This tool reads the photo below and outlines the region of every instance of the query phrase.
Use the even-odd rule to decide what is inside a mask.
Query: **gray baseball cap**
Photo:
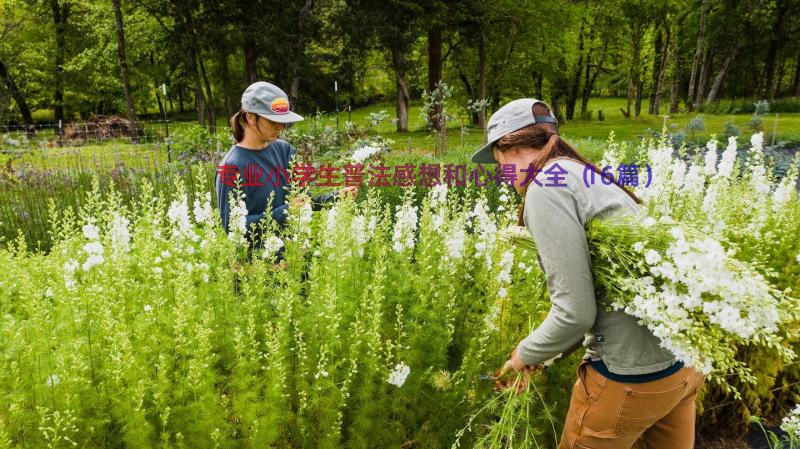
[[[558,125],[557,121],[551,110],[550,115],[539,116],[535,116],[533,112],[533,106],[539,102],[550,109],[546,103],[536,99],[524,98],[511,101],[500,108],[491,116],[487,124],[488,142],[471,156],[471,162],[493,164],[499,162],[494,158],[492,149],[494,144],[505,135],[518,130],[526,126],[538,123],[550,123],[554,125]]]
[[[251,84],[242,95],[241,106],[243,110],[254,113],[271,121],[285,124],[288,128],[291,123],[302,121],[303,117],[291,111],[288,98],[285,92],[273,84],[262,81]]]

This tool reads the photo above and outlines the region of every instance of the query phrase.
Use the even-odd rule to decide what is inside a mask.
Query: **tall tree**
[[[121,79],[123,83],[124,94],[126,99],[127,113],[128,120],[135,124],[136,120],[136,116],[131,88],[129,70],[126,52],[125,34],[121,6],[121,0],[112,0],[115,16],[115,25],[117,41],[117,53],[119,62]]]
[[[67,24],[71,9],[71,3],[67,0],[49,0],[54,25],[56,45],[54,63],[54,87],[53,91],[54,111],[54,117],[56,122],[62,122],[64,118],[64,65],[66,49],[66,38]]]
[[[694,110],[695,100],[695,92],[697,72],[701,63],[701,59],[706,45],[706,17],[708,10],[708,0],[702,0],[700,11],[700,23],[697,40],[696,47],[693,58],[692,63],[691,73],[689,81],[686,105],[688,110],[690,111]]]
[[[779,50],[785,44],[784,29],[786,20],[790,5],[790,0],[776,0],[773,26],[769,41],[769,46],[765,56],[765,79],[761,94],[766,97],[774,97],[773,82],[775,75],[776,58]]]

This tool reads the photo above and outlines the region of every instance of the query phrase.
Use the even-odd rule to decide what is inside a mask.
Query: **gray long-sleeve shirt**
[[[525,198],[524,223],[535,240],[540,264],[545,273],[552,306],[542,324],[531,332],[519,345],[519,355],[526,364],[539,364],[563,352],[582,340],[587,348],[586,358],[603,361],[611,373],[623,375],[647,374],[665,369],[675,362],[674,354],[659,346],[659,340],[644,326],[638,324],[637,319],[620,311],[606,311],[595,296],[589,250],[584,226],[592,219],[618,213],[635,214],[639,206],[624,191],[614,184],[606,185],[596,176],[596,182],[587,187],[584,183],[584,163],[566,158],[557,158],[549,161],[536,176],[542,187],[531,181]],[[547,171],[563,169],[564,175],[555,183]]]

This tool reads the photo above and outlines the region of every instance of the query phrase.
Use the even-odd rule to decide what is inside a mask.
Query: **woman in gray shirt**
[[[524,199],[520,219],[535,239],[540,265],[545,273],[552,306],[542,324],[521,341],[502,370],[524,371],[525,379],[548,361],[583,345],[587,351],[580,366],[559,448],[692,448],[694,443],[695,400],[697,389],[702,385],[703,375],[675,360],[674,355],[660,346],[658,338],[624,311],[608,311],[597,303],[604,299],[595,296],[585,225],[591,220],[614,214],[635,214],[641,202],[634,194],[617,183],[606,181],[585,185],[584,170],[591,170],[602,177],[601,172],[559,136],[555,117],[545,103],[532,99],[521,99],[510,102],[493,114],[488,124],[489,142],[473,155],[472,162],[514,164],[517,170],[515,188]]]

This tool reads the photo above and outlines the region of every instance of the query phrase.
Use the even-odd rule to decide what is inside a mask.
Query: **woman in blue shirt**
[[[219,211],[225,231],[229,231],[230,206],[228,193],[235,189],[238,175],[247,210],[248,241],[251,247],[260,246],[260,236],[255,225],[268,214],[280,225],[285,224],[288,205],[286,201],[286,187],[290,181],[289,165],[296,151],[289,143],[278,138],[281,131],[304,118],[290,110],[287,95],[278,87],[266,82],[256,82],[248,87],[242,97],[242,107],[230,120],[231,130],[237,143],[226,153],[218,167],[215,185]],[[341,195],[348,194],[353,196],[357,195],[357,187],[346,187],[340,191],[314,197],[312,204],[315,209]]]

